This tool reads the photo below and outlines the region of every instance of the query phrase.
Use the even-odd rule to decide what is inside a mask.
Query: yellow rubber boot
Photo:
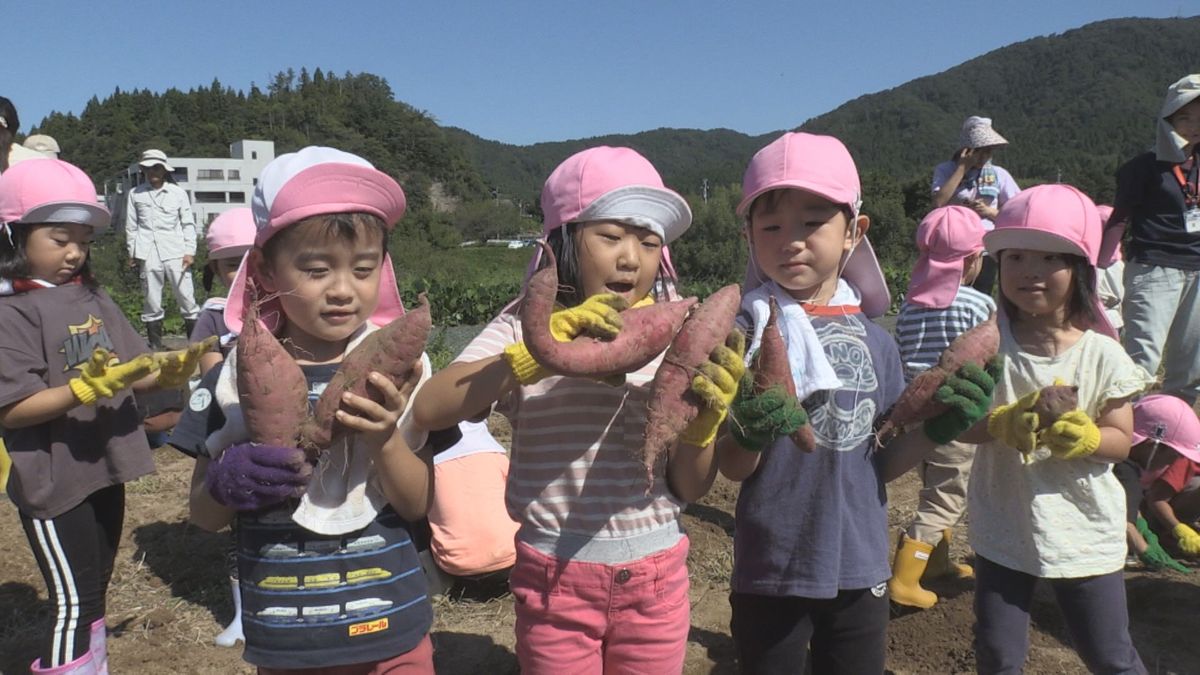
[[[11,464],[11,460],[7,452],[2,440],[0,440],[0,494],[6,493],[6,486],[9,476]]]
[[[938,600],[937,595],[921,587],[920,579],[928,564],[933,547],[926,543],[913,539],[902,533],[896,553],[892,571],[893,575],[888,584],[891,600],[900,605],[925,609],[932,607]]]
[[[950,577],[960,579],[969,579],[974,578],[973,568],[966,564],[951,562],[949,553],[952,536],[952,529],[944,529],[941,541],[933,548],[926,571],[922,576],[922,580],[929,580]]]

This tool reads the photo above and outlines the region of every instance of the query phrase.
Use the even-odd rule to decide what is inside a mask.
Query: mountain
[[[798,125],[801,130],[837,135],[848,145],[862,169],[890,175],[902,183],[929,176],[934,165],[951,157],[962,121],[972,113],[992,117],[996,127],[1011,143],[996,158],[1024,184],[1062,180],[1076,184],[1103,199],[1111,198],[1113,170],[1124,160],[1151,146],[1154,137],[1153,120],[1167,85],[1196,68],[1195,51],[1200,29],[1200,17],[1181,19],[1120,19],[1094,23],[1056,35],[1036,38],[1000,48],[935,75],[926,76],[885,91],[865,95]],[[754,137],[724,129],[706,131],[667,129],[517,147],[483,139],[460,129],[446,129],[449,136],[461,144],[487,184],[509,195],[535,196],[554,165],[576,150],[595,144],[628,145],[641,151],[658,166],[668,184],[687,193],[698,193],[704,177],[712,183],[738,183],[748,158],[780,132]]]

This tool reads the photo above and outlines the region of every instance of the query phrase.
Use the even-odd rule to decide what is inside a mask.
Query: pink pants
[[[663,675],[682,672],[690,623],[689,583],[686,562],[689,545],[686,537],[671,548],[629,563],[615,565],[559,560],[518,541],[516,563],[509,580],[515,601],[517,653],[523,675],[560,675],[604,673],[640,673]]]

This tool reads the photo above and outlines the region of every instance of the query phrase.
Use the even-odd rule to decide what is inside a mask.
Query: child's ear
[[[252,248],[247,255],[247,269],[254,271],[259,286],[267,293],[274,293],[278,291],[277,285],[273,277],[273,268],[262,255],[261,249],[256,248]]]
[[[844,246],[844,250],[851,251],[859,244],[870,228],[871,223],[869,217],[865,215],[860,215],[848,223],[847,234],[846,240]]]

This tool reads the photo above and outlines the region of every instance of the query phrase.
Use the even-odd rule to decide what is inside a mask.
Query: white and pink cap
[[[98,234],[110,225],[111,216],[108,210],[98,202],[95,187],[90,178],[79,168],[62,160],[46,158],[40,160],[21,162],[12,166],[0,176],[0,225],[56,223],[71,223],[91,226]]]
[[[932,210],[922,221],[917,229],[916,241],[920,256],[913,270],[906,301],[916,306],[932,308],[947,308],[953,302],[962,283],[965,257],[983,251],[983,236],[985,232],[981,219],[974,210],[960,206],[945,206]]]
[[[1078,255],[1084,258],[1095,268],[1101,241],[1101,224],[1099,212],[1090,198],[1074,187],[1063,184],[1046,184],[1028,188],[1006,202],[994,222],[994,229],[984,234],[984,244],[990,256],[998,256],[1004,249],[1027,249],[1046,252]],[[1095,314],[1099,315],[1092,328],[1118,340],[1118,334],[1107,319],[1103,306],[1097,297]]]
[[[633,149],[624,147],[597,146],[576,153],[559,164],[546,180],[541,195],[541,205],[544,216],[543,233],[545,237],[565,223],[613,221],[646,229],[662,238],[662,272],[670,279],[676,278],[667,246],[691,226],[692,213],[685,199],[665,185],[657,170],[646,158]],[[540,247],[530,264],[530,271],[536,270],[542,253]]]
[[[390,231],[405,213],[406,198],[401,186],[391,177],[375,168],[363,158],[334,148],[310,146],[296,152],[281,155],[264,167],[253,194],[252,210],[256,233],[254,245],[261,248],[271,237],[284,228],[309,217],[326,214],[363,212],[378,216]],[[369,321],[381,327],[404,314],[390,256],[385,253],[381,274],[379,301]],[[254,272],[248,269],[248,256],[243,261],[234,280],[224,312],[225,324],[235,333],[241,332],[243,312],[252,300],[246,278]],[[277,327],[279,316],[278,302],[270,301],[259,307],[266,328],[273,330]]]
[[[1170,447],[1181,455],[1195,462],[1200,462],[1200,419],[1192,408],[1180,398],[1164,394],[1154,394],[1143,398],[1133,405],[1134,421],[1132,441],[1135,445],[1147,440],[1157,441]]]
[[[237,207],[221,213],[207,228],[206,239],[209,260],[240,257],[253,246],[257,231],[252,211],[249,207]]]
[[[816,194],[836,204],[848,206],[854,217],[858,216],[862,207],[861,184],[856,165],[845,145],[837,138],[800,132],[788,132],[757,152],[746,169],[743,180],[743,197],[737,208],[737,213],[749,221],[750,209],[756,199],[768,191],[779,189],[796,189]],[[882,316],[890,307],[891,297],[883,274],[868,238],[864,236],[847,258],[842,275],[861,294],[861,310],[869,317]],[[751,257],[742,291],[747,292],[763,284],[768,279]]]

